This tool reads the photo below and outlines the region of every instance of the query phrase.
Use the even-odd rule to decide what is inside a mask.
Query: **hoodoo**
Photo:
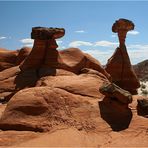
[[[26,59],[23,64],[20,65],[20,68],[21,70],[32,69],[32,68],[37,69],[46,66],[51,66],[49,67],[57,66],[58,62],[57,55],[58,54],[56,49],[58,46],[56,42],[56,38],[57,39],[63,36],[64,36],[65,32],[66,31],[62,28],[53,28],[37,27],[33,27],[32,30],[31,34],[31,38],[34,39],[34,43],[33,48],[30,54]]]
[[[124,89],[129,91],[133,94],[135,94],[137,93],[136,89],[140,87],[140,84],[134,71],[131,64],[130,59],[128,55],[125,43],[125,40],[127,32],[134,29],[134,25],[132,21],[125,19],[119,19],[113,24],[112,29],[113,32],[118,33],[119,43],[119,47],[117,47],[114,53],[108,61],[105,68],[107,72],[111,75],[113,83],[117,84],[119,86]]]

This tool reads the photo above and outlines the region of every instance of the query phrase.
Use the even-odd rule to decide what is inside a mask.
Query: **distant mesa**
[[[136,89],[140,87],[140,84],[138,79],[132,67],[127,51],[125,43],[125,40],[127,32],[134,29],[134,25],[132,21],[125,19],[119,19],[113,24],[112,29],[113,32],[118,33],[119,42],[120,44],[115,51],[111,57],[108,61],[106,65],[106,66],[105,70],[111,75],[113,83],[114,83],[124,89],[131,92],[132,94],[136,94],[137,93]]]

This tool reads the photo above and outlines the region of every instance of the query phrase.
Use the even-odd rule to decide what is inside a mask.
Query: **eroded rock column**
[[[56,38],[57,39],[63,36],[64,36],[65,32],[66,31],[62,28],[52,28],[38,27],[34,27],[33,29],[32,27],[31,38],[34,39],[34,44],[32,50],[30,54],[26,59],[20,66],[20,69],[23,71],[29,69],[38,69],[42,67],[56,67],[56,64],[58,64],[59,57],[58,56],[58,52],[56,49],[58,46],[56,42]]]
[[[138,80],[136,75],[133,69],[128,55],[125,43],[126,36],[128,31],[132,30],[134,29],[134,25],[133,22],[126,19],[119,19],[113,24],[112,29],[113,32],[118,33],[119,43],[119,47],[117,47],[114,53],[110,59],[108,61],[106,65],[106,70],[112,77],[112,81],[119,86],[124,89],[129,91],[133,94],[136,94],[136,89],[140,87],[140,85],[139,80]]]

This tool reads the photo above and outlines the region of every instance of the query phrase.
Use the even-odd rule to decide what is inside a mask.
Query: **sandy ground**
[[[100,121],[101,126],[99,130],[94,131],[90,131],[78,130],[74,128],[60,127],[57,130],[45,133],[34,132],[24,131],[0,131],[0,148],[9,146],[12,147],[20,148],[35,147],[35,148],[40,147],[99,147],[144,147],[148,147],[148,119],[141,116],[137,116],[136,104],[137,106],[136,95],[133,102],[130,105],[133,115],[132,119],[128,128],[124,130],[118,132],[112,131],[112,130],[104,120]],[[0,110],[2,113],[4,109],[6,105],[0,105]]]

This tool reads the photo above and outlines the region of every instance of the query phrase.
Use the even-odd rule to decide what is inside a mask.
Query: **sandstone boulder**
[[[18,51],[14,51],[1,48],[0,49],[0,71],[4,70],[5,69],[15,66],[16,59],[18,55]]]
[[[116,85],[112,83],[106,83],[102,85],[99,90],[100,90],[100,92],[106,96],[111,99],[115,99],[120,102],[124,104],[128,104],[132,102],[132,96],[129,92],[122,89]]]
[[[88,109],[92,107],[91,106],[86,100],[86,98],[81,96],[75,95],[64,90],[58,88],[42,87],[36,87],[34,88],[24,89],[20,91],[16,94],[13,97],[9,102],[0,120],[0,129],[7,130],[23,130],[40,131],[45,131],[52,130],[57,126],[72,126],[78,128],[89,128],[93,128],[93,124],[90,122],[89,124],[88,116],[93,113],[88,111]],[[87,116],[87,118],[84,117]]]
[[[95,74],[83,74],[79,75],[71,75],[63,76],[65,75],[59,76],[49,76],[43,77],[39,80],[37,81],[36,85],[37,87],[46,86],[53,88],[59,88],[74,94],[76,94],[84,96],[94,97],[99,97],[100,95],[99,88],[103,81],[107,80],[108,79],[103,79],[102,81],[101,77]]]

